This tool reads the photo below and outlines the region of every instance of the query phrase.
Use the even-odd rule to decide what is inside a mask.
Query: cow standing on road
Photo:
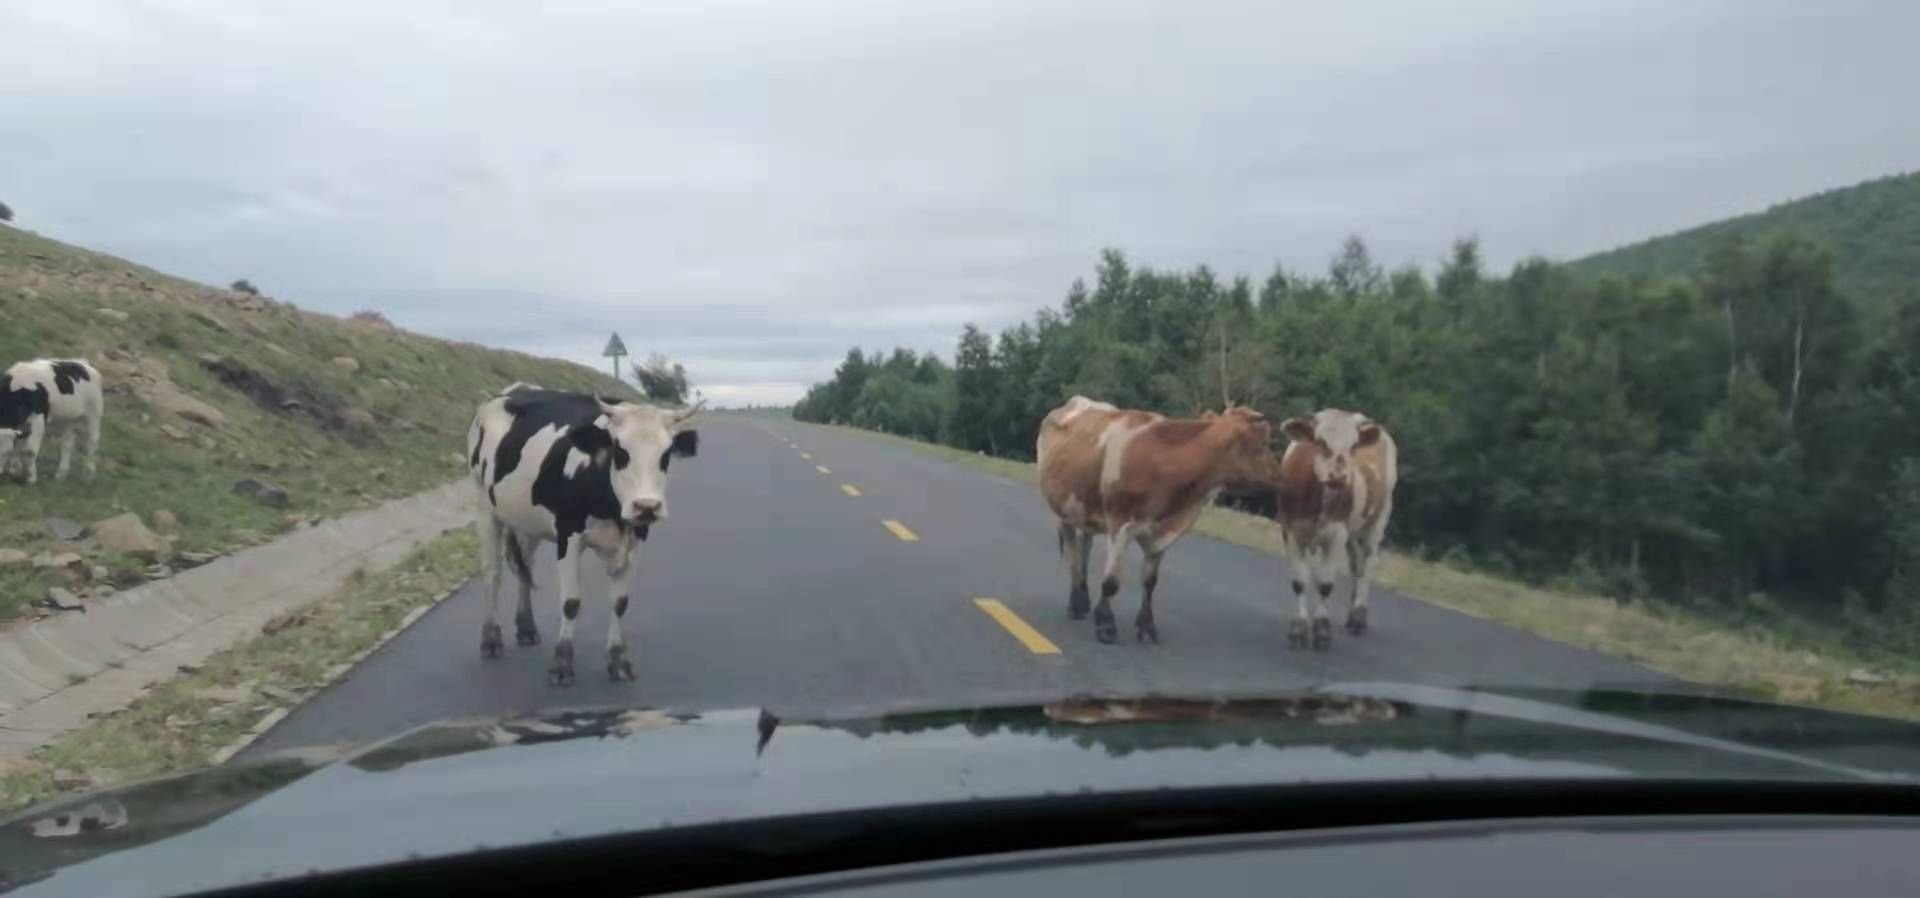
[[[16,363],[0,375],[0,475],[12,466],[16,457],[29,485],[37,481],[38,455],[44,439],[54,430],[62,433],[61,455],[54,479],[64,479],[69,472],[74,438],[84,428],[86,440],[83,467],[87,479],[95,477],[104,404],[99,372],[83,359],[43,359]]]
[[[1094,533],[1105,535],[1107,551],[1100,602],[1093,610],[1096,636],[1103,644],[1116,641],[1116,623],[1109,603],[1118,589],[1118,567],[1130,538],[1143,548],[1142,600],[1135,622],[1137,640],[1159,642],[1152,602],[1164,553],[1188,531],[1215,492],[1227,481],[1257,480],[1271,463],[1271,428],[1258,413],[1244,407],[1198,420],[1169,419],[1150,412],[1124,410],[1077,395],[1047,415],[1041,426],[1037,449],[1041,491],[1057,519],[1059,548],[1068,561],[1070,575],[1069,616],[1077,621],[1088,612],[1087,565]]]
[[[1345,627],[1351,635],[1363,635],[1368,627],[1368,600],[1371,576],[1390,517],[1397,474],[1397,445],[1383,427],[1360,413],[1326,408],[1309,417],[1289,418],[1280,427],[1290,441],[1277,470],[1278,520],[1299,612],[1288,630],[1291,647],[1329,648],[1332,630],[1326,601],[1334,589],[1338,559],[1343,556],[1354,582],[1352,603]],[[1310,616],[1304,578],[1311,579],[1318,598]]]
[[[522,646],[540,642],[531,607],[532,581],[527,559],[542,541],[556,544],[563,617],[549,672],[553,683],[565,685],[574,681],[574,624],[580,609],[579,569],[584,551],[592,549],[604,562],[614,596],[607,643],[609,677],[633,679],[632,664],[626,657],[623,621],[629,599],[626,577],[636,546],[667,516],[666,487],[671,459],[696,455],[698,432],[682,427],[697,409],[677,413],[669,409],[518,385],[480,405],[468,436],[470,466],[476,486],[483,569],[491,591],[488,617],[482,627],[482,657],[498,657],[505,648],[498,619],[502,563],[511,566],[520,584],[515,637]]]

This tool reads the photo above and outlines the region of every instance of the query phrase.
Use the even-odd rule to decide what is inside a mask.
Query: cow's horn
[[[703,398],[684,412],[674,416],[672,419],[673,423],[680,423],[692,417],[700,411],[707,404],[707,400]]]

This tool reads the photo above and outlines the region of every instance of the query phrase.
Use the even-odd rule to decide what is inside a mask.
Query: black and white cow
[[[607,637],[608,671],[612,679],[633,678],[632,665],[626,658],[623,618],[629,601],[627,575],[636,545],[667,516],[666,486],[671,459],[696,455],[698,432],[681,426],[694,414],[517,384],[480,405],[468,436],[468,458],[476,487],[483,568],[491,592],[488,617],[482,628],[482,657],[497,657],[505,648],[498,619],[503,562],[520,581],[515,640],[523,646],[540,642],[531,607],[532,580],[527,560],[542,541],[556,543],[563,616],[549,672],[553,682],[564,685],[574,681],[574,624],[580,608],[579,569],[585,550],[592,549],[605,564],[613,594],[613,613]]]
[[[83,428],[86,436],[84,472],[90,480],[94,475],[104,407],[100,375],[87,361],[42,359],[17,363],[0,375],[0,475],[15,465],[15,459],[29,484],[37,482],[37,461],[42,442],[50,432],[59,431],[62,437],[61,454],[55,477],[63,480],[69,472],[74,436]]]

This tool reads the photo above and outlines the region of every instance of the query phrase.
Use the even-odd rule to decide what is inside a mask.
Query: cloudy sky
[[[685,362],[710,395],[729,402],[792,400],[854,344],[950,350],[963,321],[998,328],[1055,301],[1106,245],[1148,264],[1262,273],[1275,263],[1320,270],[1345,233],[1362,232],[1384,262],[1433,262],[1456,234],[1476,233],[1499,265],[1533,252],[1564,258],[1868,177],[1920,168],[1919,3],[1694,2],[1510,3],[1487,0],[1217,4],[1209,0],[983,3],[699,0],[682,4],[337,0],[311,3],[57,0],[0,6],[0,194],[27,228],[208,282],[248,277],[277,297],[335,312],[378,306],[404,327],[593,362],[612,328],[637,352],[661,351]]]

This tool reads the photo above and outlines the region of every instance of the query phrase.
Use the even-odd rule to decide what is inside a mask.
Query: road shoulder
[[[192,669],[214,653],[255,636],[269,621],[296,611],[342,587],[357,572],[385,571],[422,545],[470,519],[465,484],[455,483],[364,511],[332,519],[90,606],[84,613],[68,613],[0,634],[0,760],[20,760],[58,737],[123,708],[182,669]]]
[[[470,577],[477,562],[476,538],[465,528],[430,541],[381,573],[351,575],[339,589],[268,621],[249,638],[210,654],[148,690],[125,706],[38,747],[29,757],[0,761],[0,803],[11,809],[67,791],[103,787],[175,773],[225,761],[449,595]]]

